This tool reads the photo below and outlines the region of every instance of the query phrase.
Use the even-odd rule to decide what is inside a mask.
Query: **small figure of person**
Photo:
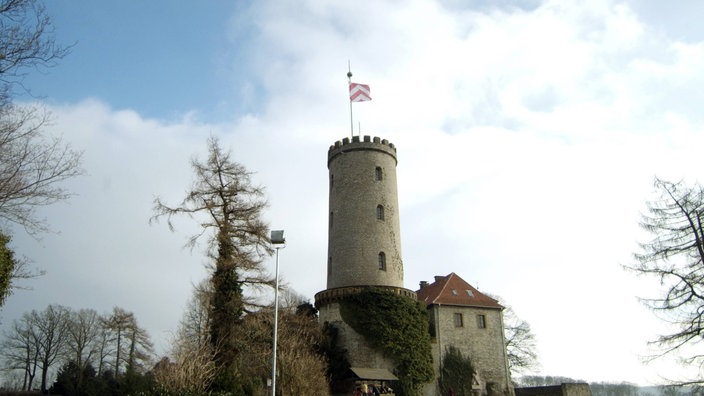
[[[453,387],[450,387],[449,390],[449,396],[455,396],[455,393]]]

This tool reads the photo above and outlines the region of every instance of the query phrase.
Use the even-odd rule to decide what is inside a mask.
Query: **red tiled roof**
[[[434,304],[445,305],[480,307],[498,309],[504,308],[494,299],[480,292],[465,281],[453,272],[444,277],[437,276],[435,282],[427,285],[416,292],[418,300],[428,305]]]

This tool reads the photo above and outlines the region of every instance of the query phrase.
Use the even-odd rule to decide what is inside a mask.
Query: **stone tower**
[[[353,367],[393,370],[393,364],[378,351],[373,350],[360,335],[342,320],[339,311],[339,299],[347,295],[357,293],[369,286],[381,288],[415,299],[415,292],[403,288],[403,266],[401,250],[396,170],[397,158],[395,145],[377,137],[364,136],[335,142],[329,149],[327,160],[329,172],[329,203],[327,275],[327,289],[316,294],[315,303],[320,312],[320,322],[330,322],[339,329],[339,343],[347,349],[350,363]]]
[[[396,148],[387,141],[375,137],[373,141],[366,135],[363,143],[357,138],[350,143],[347,139],[332,146],[328,153],[329,183],[329,222],[327,288],[331,289],[340,287],[364,285],[403,287],[403,281],[396,173]]]

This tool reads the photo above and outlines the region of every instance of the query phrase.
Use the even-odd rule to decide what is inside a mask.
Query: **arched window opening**
[[[376,209],[376,216],[377,220],[384,220],[384,209],[383,205],[378,205]]]
[[[386,271],[386,263],[385,254],[384,252],[380,252],[378,256],[378,269],[381,270]]]
[[[376,167],[375,172],[375,180],[379,181],[383,180],[383,172],[381,167]]]
[[[330,178],[329,187],[331,191],[332,191],[332,190],[334,183],[334,175],[332,174],[330,174]]]

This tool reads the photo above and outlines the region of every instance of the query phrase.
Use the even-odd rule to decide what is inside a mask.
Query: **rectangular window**
[[[382,252],[380,252],[378,256],[378,269],[381,270],[386,271],[386,269],[385,254]]]
[[[383,178],[383,172],[381,167],[376,167],[375,172],[375,177],[376,181],[381,181]]]
[[[463,315],[460,313],[455,313],[454,316],[454,321],[455,327],[463,327]]]
[[[477,315],[477,323],[479,328],[486,328],[486,320],[485,315]]]

